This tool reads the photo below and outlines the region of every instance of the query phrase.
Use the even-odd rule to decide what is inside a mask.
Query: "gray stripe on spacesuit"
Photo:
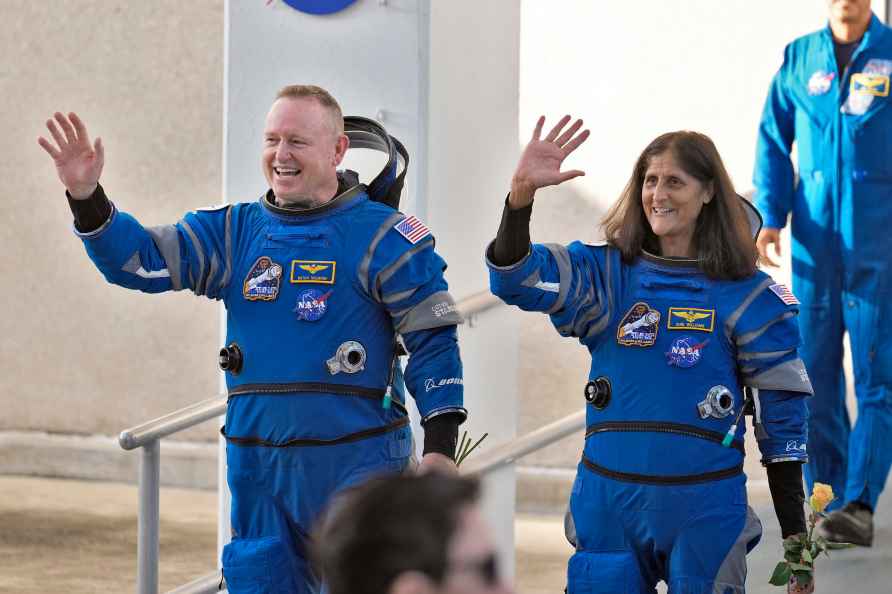
[[[542,244],[548,249],[555,260],[559,271],[559,282],[560,288],[557,299],[550,309],[545,312],[547,314],[555,313],[563,307],[566,300],[572,279],[572,273],[570,257],[567,248],[561,245],[552,243],[550,244]]]
[[[224,241],[225,247],[225,269],[223,277],[220,282],[220,290],[222,291],[229,283],[232,271],[231,229],[232,207],[228,206],[225,221]]]
[[[374,235],[357,269],[359,280],[364,291],[369,292],[368,277],[368,273],[372,257],[378,245],[390,229],[393,226],[400,220],[406,217],[404,214],[398,212],[389,216],[378,229]]]
[[[211,255],[210,267],[207,279],[207,284],[210,285],[213,281],[219,269],[219,259],[215,250]],[[207,287],[208,291],[213,291],[213,296],[218,295],[219,291],[219,287],[215,291],[213,287]]]
[[[785,311],[778,317],[768,322],[759,328],[741,335],[736,338],[736,343],[738,347],[743,346],[754,340],[763,334],[772,326],[777,323],[795,316],[797,312],[789,311]]]
[[[390,294],[383,299],[383,303],[386,305],[391,305],[398,302],[408,298],[412,296],[418,289],[417,286],[416,288],[412,288],[405,291],[393,293]]]
[[[170,275],[171,282],[173,290],[180,290],[183,288],[181,280],[180,240],[178,231],[174,225],[162,225],[164,226],[147,227],[146,231],[151,237],[165,262]]]
[[[557,327],[558,332],[565,334],[576,336],[580,336],[577,329],[581,327],[582,322],[575,322],[575,317],[567,323],[561,326]],[[593,286],[588,286],[585,295],[581,300],[575,295],[573,302],[577,304],[576,313],[587,304],[592,302],[592,301],[595,296],[595,291]]]
[[[795,351],[795,348],[778,351],[754,352],[748,352],[738,353],[737,358],[738,361],[744,361],[768,359],[777,359],[782,357]]]
[[[373,298],[380,302],[383,298],[381,294],[381,287],[391,278],[413,257],[421,251],[428,248],[432,248],[434,244],[434,240],[432,236],[429,239],[417,244],[405,252],[394,262],[379,272],[372,284],[373,289],[372,294]]]
[[[401,317],[395,328],[398,333],[403,334],[408,332],[452,325],[461,324],[463,319],[457,310],[452,296],[446,291],[440,291],[431,295],[407,311],[405,315]],[[436,313],[441,306],[445,310],[441,313]]]
[[[541,278],[538,269],[536,269],[524,280],[520,284],[525,287],[534,287],[540,282]]]
[[[193,275],[193,271],[190,264],[190,280],[192,283],[192,290],[197,295],[203,295],[205,292],[205,286],[207,279],[205,268],[205,257],[202,246],[194,232],[186,221],[183,218],[180,223],[193,244],[194,250],[198,260],[198,273],[197,278]]]
[[[771,390],[783,390],[813,394],[813,390],[804,364],[801,359],[796,358],[771,368],[756,376],[743,378],[743,384],[755,388]]]
[[[739,319],[752,302],[755,300],[762,291],[774,282],[771,278],[766,278],[744,298],[740,305],[729,315],[725,322],[725,335],[730,342],[734,328]]]
[[[746,562],[746,555],[752,541],[762,536],[762,526],[760,520],[753,510],[747,505],[747,516],[743,527],[738,537],[728,552],[719,569],[714,579],[712,594],[725,594],[729,592],[742,593],[744,590],[747,571]]]

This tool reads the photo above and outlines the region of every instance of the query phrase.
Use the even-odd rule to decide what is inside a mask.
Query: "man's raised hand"
[[[564,160],[589,137],[590,131],[586,129],[577,134],[583,123],[581,119],[577,119],[568,129],[562,130],[573,119],[567,114],[554,126],[543,140],[541,136],[545,120],[544,116],[539,117],[531,139],[525,148],[516,167],[511,187],[510,206],[515,209],[524,207],[531,203],[536,190],[542,187],[557,185],[573,178],[584,175],[582,170],[561,171],[561,166]]]
[[[85,125],[75,113],[70,113],[66,116],[56,111],[54,118],[46,120],[46,126],[55,143],[49,141],[43,137],[38,137],[38,143],[53,159],[60,179],[73,199],[86,199],[95,191],[104,163],[104,151],[101,139],[97,137],[92,146]]]

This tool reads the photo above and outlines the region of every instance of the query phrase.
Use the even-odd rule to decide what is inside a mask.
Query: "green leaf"
[[[803,544],[798,535],[794,535],[789,537],[783,541],[784,550],[788,552],[793,553],[798,557],[803,549]]]
[[[800,563],[789,563],[792,570],[798,574],[798,572],[810,572],[814,569],[809,565],[804,564]]]
[[[792,570],[787,562],[779,562],[776,566],[769,580],[769,584],[777,586],[783,586],[787,585],[792,574]]]
[[[814,559],[810,551],[808,550],[803,550],[802,553],[802,559],[809,564],[813,563]]]
[[[856,546],[856,545],[849,543],[843,543],[831,542],[827,541],[824,547],[828,550],[838,550],[852,548]]]

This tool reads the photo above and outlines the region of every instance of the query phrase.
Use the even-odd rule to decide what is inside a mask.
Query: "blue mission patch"
[[[643,302],[637,302],[630,309],[623,318],[617,328],[617,342],[622,345],[647,347],[655,343],[659,327],[660,315],[659,311],[651,309],[649,305]]]
[[[243,295],[245,299],[253,301],[257,300],[270,301],[275,300],[279,292],[283,269],[281,265],[276,263],[266,256],[261,256],[255,262],[247,274],[243,284]]]

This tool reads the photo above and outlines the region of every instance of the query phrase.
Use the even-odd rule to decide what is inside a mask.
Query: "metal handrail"
[[[217,397],[198,402],[158,418],[122,431],[119,436],[119,444],[125,450],[131,450],[145,445],[224,414],[226,410],[226,397],[221,395]]]
[[[125,450],[141,448],[139,485],[137,594],[158,594],[159,531],[160,519],[160,440],[168,436],[224,414],[226,410],[226,397],[222,395],[196,403],[123,431],[119,434],[119,444]],[[456,309],[469,326],[473,327],[476,316],[503,303],[486,290],[468,296],[456,303]],[[175,592],[197,594],[216,591],[218,582],[210,589],[213,576],[209,575],[178,588]]]
[[[585,428],[586,418],[586,411],[583,409],[512,440],[485,451],[475,454],[472,459],[462,465],[462,474],[473,475],[483,475],[493,471],[503,466],[510,465],[518,459],[543,448],[561,439]]]

